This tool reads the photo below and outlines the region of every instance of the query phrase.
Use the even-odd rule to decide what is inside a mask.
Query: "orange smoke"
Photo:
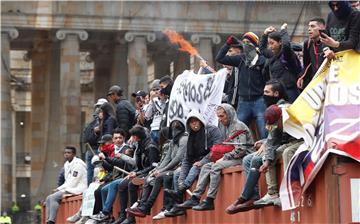
[[[168,29],[163,31],[162,31],[169,39],[172,44],[177,44],[181,48],[177,49],[181,51],[187,52],[191,55],[198,55],[198,53],[197,49],[192,46],[187,40],[185,40],[183,36],[174,31]]]

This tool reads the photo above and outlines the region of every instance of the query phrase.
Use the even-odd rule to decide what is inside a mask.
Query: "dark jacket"
[[[257,99],[263,95],[263,91],[265,84],[269,77],[264,76],[262,71],[263,71],[265,64],[265,57],[260,54],[255,66],[250,67],[245,64],[245,55],[243,54],[238,55],[234,56],[227,56],[226,54],[231,46],[224,44],[216,56],[216,61],[222,64],[227,65],[238,67],[239,71],[238,92],[238,96],[242,98],[241,100],[251,101]]]
[[[103,124],[102,131],[102,136],[106,134],[108,134],[112,135],[113,133],[113,131],[116,127],[116,120],[111,117],[107,117]]]
[[[239,68],[235,66],[234,66],[231,71],[231,72],[230,76],[229,74],[225,82],[224,90],[225,98],[224,103],[227,103],[232,105],[235,109],[236,111],[238,100],[238,93],[239,73]]]
[[[114,168],[114,166],[116,166],[129,172],[133,170],[135,168],[120,158],[115,158],[106,157],[104,162],[103,163],[104,168],[106,165],[106,170],[112,170],[112,172],[106,175],[105,180],[105,182],[109,182],[107,181],[112,180],[125,177],[127,175],[123,173]],[[120,150],[120,153],[124,154],[127,149],[129,149],[129,147],[130,146],[126,145]]]
[[[147,175],[149,171],[150,171],[154,168],[153,163],[157,163],[160,159],[159,150],[156,144],[152,142],[150,137],[149,134],[146,134],[146,138],[138,142],[138,146],[135,152],[135,157],[136,167],[135,171],[137,176],[142,175]]]
[[[198,149],[197,157],[189,157],[187,152],[185,155],[184,160],[186,160],[192,163],[199,161],[203,164],[210,162],[210,150],[213,145],[221,143],[224,139],[224,137],[221,133],[219,128],[216,126],[210,125],[206,125],[206,123],[204,117],[198,112],[194,110],[188,114],[187,121],[186,123],[188,123],[189,119],[193,117],[199,119],[205,128],[204,130],[205,132],[205,144],[203,149]],[[190,130],[190,126],[187,126],[187,129]],[[191,132],[189,131],[189,132],[191,136]]]
[[[275,157],[276,151],[276,150],[280,145],[285,144],[291,141],[295,140],[296,139],[285,132],[284,132],[282,128],[278,127],[269,132],[267,137],[265,141],[266,147],[265,154],[264,152],[263,158],[264,162],[266,160],[271,161],[275,160],[276,156]],[[276,103],[281,107],[285,107],[287,103],[285,100],[281,99]]]
[[[310,82],[323,62],[325,58],[324,59],[323,49],[325,46],[320,42],[316,43],[312,40],[306,39],[303,44],[303,69],[304,67],[302,74],[305,74],[303,87],[305,88]]]
[[[292,50],[289,37],[286,28],[280,31],[282,38],[282,47],[280,51],[277,55],[273,55],[267,62],[265,69],[265,73],[272,79],[278,79],[284,84],[287,89],[296,88],[296,83],[299,75],[301,71],[294,68],[299,68],[298,60],[296,55],[294,51]],[[269,35],[263,34],[261,41],[260,48],[261,52],[266,52],[268,36]]]
[[[134,124],[135,120],[135,109],[133,105],[127,100],[123,98],[117,103],[116,108],[116,117],[118,125],[118,127],[122,129],[127,132],[129,131]]]
[[[356,49],[357,46],[359,46],[360,24],[360,12],[356,11],[352,9],[348,17],[341,19],[337,18],[333,12],[330,12],[328,15],[326,25],[326,29],[330,35],[333,39],[340,42],[340,46],[333,50],[340,51],[350,49]]]

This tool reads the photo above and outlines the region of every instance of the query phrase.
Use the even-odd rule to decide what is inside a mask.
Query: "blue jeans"
[[[85,154],[85,159],[87,167],[87,180],[88,186],[93,180],[94,170],[94,166],[92,165],[91,160],[93,156],[92,152],[89,150],[87,150]]]
[[[174,186],[178,186],[181,185],[185,188],[187,189],[190,188],[193,183],[197,178],[200,172],[201,168],[202,167],[199,167],[193,166],[193,163],[189,162],[186,156],[185,157],[182,162],[181,166],[181,170],[178,175],[177,169],[174,174]],[[175,190],[177,190],[176,187]]]
[[[255,155],[255,151],[254,153],[248,155],[243,158],[243,165],[246,177],[246,180],[241,197],[246,200],[255,199],[255,200],[259,199],[259,194],[258,181],[260,177],[260,174],[259,169],[263,163],[262,162],[262,156],[259,156]]]
[[[111,211],[112,206],[115,200],[118,190],[120,183],[124,180],[121,178],[114,180],[108,184],[104,186],[101,190],[102,204],[103,207],[102,212],[105,214],[109,214]]]
[[[159,142],[159,130],[151,130],[150,135],[151,138],[154,143],[158,144]]]
[[[264,111],[265,113],[266,107],[262,96],[260,98],[254,101],[245,101],[240,98],[239,98],[237,110],[237,116],[239,120],[243,122],[248,126],[250,126],[250,123],[253,118],[255,118],[257,127],[260,137],[260,139],[263,139],[267,137],[267,131],[265,128]]]

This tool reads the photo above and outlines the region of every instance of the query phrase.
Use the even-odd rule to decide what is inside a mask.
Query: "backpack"
[[[92,146],[97,145],[98,143],[98,136],[95,134],[94,129],[98,124],[98,123],[97,119],[94,119],[94,120],[87,124],[84,129],[83,131],[82,138],[83,143],[88,143]]]

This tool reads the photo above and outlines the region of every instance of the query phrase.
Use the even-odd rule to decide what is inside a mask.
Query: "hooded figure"
[[[209,156],[210,148],[214,145],[222,142],[224,136],[222,136],[218,128],[218,127],[211,125],[207,125],[203,116],[197,111],[193,109],[188,115],[186,122],[186,127],[188,131],[189,135],[187,146],[186,156],[189,162],[193,163],[194,162],[201,160],[201,163],[204,164],[210,161]],[[197,128],[200,130],[195,131],[190,128],[190,122],[191,118],[195,118],[199,120],[202,126]]]
[[[350,49],[354,49],[360,53],[359,35],[360,37],[360,13],[352,9],[350,2],[346,1],[329,1],[328,4],[332,11],[328,15],[326,23],[326,29],[330,35],[330,37],[339,42],[339,46],[333,50],[337,51],[336,52],[345,50]]]
[[[249,145],[253,145],[254,143],[251,133],[248,127],[242,122],[237,118],[235,109],[230,105],[225,103],[218,106],[221,108],[225,111],[226,114],[229,121],[229,122],[228,126],[225,126],[219,122],[219,127],[221,134],[225,137],[223,138],[227,138],[233,135],[238,131],[240,130],[244,130],[246,132],[243,134],[241,134],[229,141],[230,142],[240,142],[245,144],[249,146],[245,146],[237,145],[234,150],[228,153],[224,154],[224,159],[228,160],[233,159],[238,159],[242,157],[246,154],[254,152],[252,151],[253,147]]]

